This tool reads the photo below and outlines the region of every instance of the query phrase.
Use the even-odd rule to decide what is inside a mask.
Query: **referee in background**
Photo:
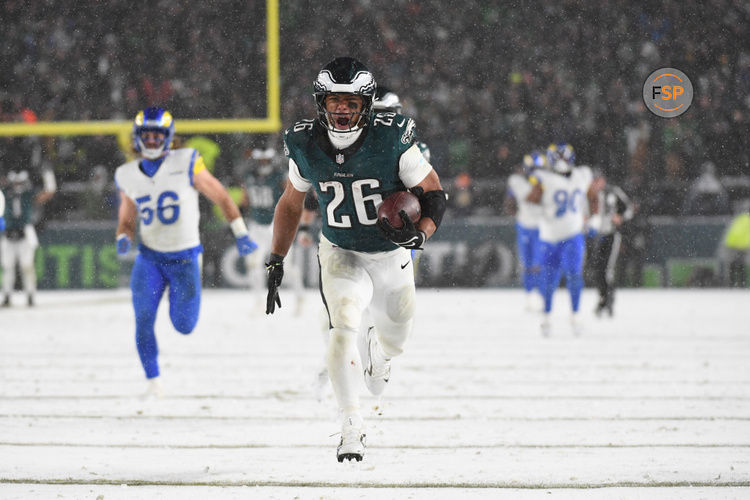
[[[592,217],[589,223],[589,227],[596,232],[593,260],[595,282],[599,293],[599,301],[595,311],[596,315],[601,316],[605,309],[609,316],[613,316],[613,308],[615,284],[615,269],[620,250],[622,237],[620,231],[622,224],[633,218],[634,212],[633,204],[621,188],[614,185],[608,184],[604,176],[599,175],[595,182],[600,183],[601,188],[598,194],[598,213]]]

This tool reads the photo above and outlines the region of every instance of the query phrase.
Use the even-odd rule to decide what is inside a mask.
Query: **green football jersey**
[[[322,232],[327,239],[339,247],[364,252],[376,252],[393,250],[398,246],[386,239],[376,226],[377,210],[383,199],[394,192],[406,189],[399,176],[399,160],[402,154],[412,146],[416,139],[415,125],[412,119],[393,113],[377,113],[355,143],[343,150],[337,150],[331,144],[327,136],[327,132],[316,120],[302,120],[285,131],[285,153],[296,163],[303,178],[311,182],[317,194],[322,218]]]
[[[33,205],[34,191],[30,186],[21,191],[17,191],[11,188],[4,191],[6,204],[5,213],[6,230],[22,230],[26,225],[31,223],[33,212]]]
[[[248,195],[250,206],[250,217],[255,223],[263,225],[268,225],[272,223],[276,203],[283,193],[285,177],[286,173],[275,170],[268,175],[250,174],[245,181],[245,185]]]

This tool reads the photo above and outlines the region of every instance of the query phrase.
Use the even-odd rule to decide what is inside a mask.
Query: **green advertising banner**
[[[51,289],[80,288],[114,288],[121,285],[122,264],[118,259],[114,243],[114,226],[91,225],[91,227],[47,228],[39,232],[40,247],[37,251],[35,260],[39,287]]]
[[[624,229],[620,282],[626,286],[701,286],[711,274],[716,275],[720,269],[716,256],[729,218],[655,218]],[[519,286],[518,265],[515,246],[515,226],[512,218],[490,217],[473,217],[464,219],[447,219],[426,246],[420,258],[417,281],[420,286],[441,287],[494,287]],[[114,244],[115,222],[48,225],[38,230],[40,245],[35,259],[40,289],[112,288],[127,286],[133,255],[122,258],[117,255]],[[242,287],[246,285],[244,270],[230,237],[220,239],[215,236],[210,239],[220,246],[215,252],[219,277],[203,286]],[[308,251],[305,258],[307,286],[317,286],[317,261],[314,251]],[[717,284],[709,279],[707,284]],[[204,268],[208,262],[204,256]]]

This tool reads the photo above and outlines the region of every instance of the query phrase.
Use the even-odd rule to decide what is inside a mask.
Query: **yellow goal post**
[[[176,120],[176,132],[182,134],[221,133],[273,133],[281,130],[280,99],[279,0],[266,0],[267,17],[266,22],[266,86],[267,114],[266,118],[250,119],[212,119]],[[0,123],[0,137],[27,136],[65,136],[88,135],[115,135],[121,148],[128,151],[131,143],[132,120],[96,120],[94,121],[69,121],[22,123]]]

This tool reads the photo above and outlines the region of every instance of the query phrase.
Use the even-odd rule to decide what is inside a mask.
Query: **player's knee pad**
[[[331,321],[334,327],[338,329],[348,329],[355,330],[360,327],[363,309],[361,304],[357,299],[350,297],[339,297],[331,304],[329,304],[329,312],[331,316]]]
[[[410,284],[390,292],[386,298],[386,311],[389,318],[395,323],[405,323],[413,318],[415,311],[415,289]]]

